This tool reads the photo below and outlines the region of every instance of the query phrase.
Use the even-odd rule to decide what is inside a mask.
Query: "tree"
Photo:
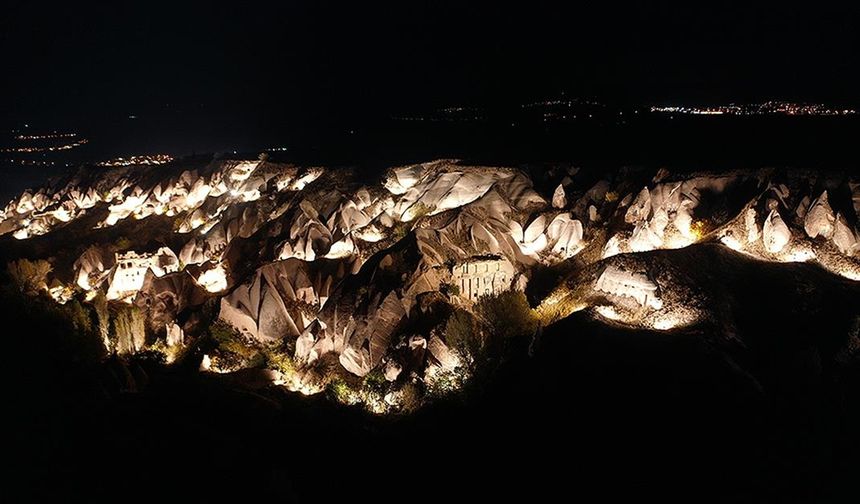
[[[96,313],[98,324],[99,333],[106,351],[111,352],[110,331],[110,314],[106,297],[101,291],[98,291],[92,303]]]
[[[142,349],[145,343],[145,320],[141,310],[134,306],[128,307],[120,307],[114,320],[114,329],[117,340],[116,349],[119,354],[128,354],[133,353]]]
[[[479,327],[474,316],[465,310],[461,309],[457,309],[451,314],[446,323],[444,330],[444,337],[447,345],[460,351],[476,355],[482,346],[482,341]]]
[[[51,264],[44,260],[40,260],[30,261],[26,259],[19,260],[10,262],[7,267],[10,276],[21,291],[29,295],[37,295],[39,292],[47,290],[47,278],[52,270]]]
[[[478,316],[487,326],[490,330],[490,336],[507,340],[520,336],[532,336],[537,329],[538,323],[523,293],[518,291],[506,291],[498,294],[481,297],[476,305],[475,310]]]

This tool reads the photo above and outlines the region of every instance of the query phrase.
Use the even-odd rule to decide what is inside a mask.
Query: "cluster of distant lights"
[[[50,134],[36,135],[18,135],[14,138],[17,140],[40,140],[51,139],[72,138],[77,137],[77,133],[59,133],[55,132]]]
[[[423,116],[396,116],[392,118],[397,121],[434,122],[457,122],[480,121],[485,120],[482,115],[480,109],[472,107],[454,106],[448,106],[437,110],[429,115]]]
[[[596,101],[580,99],[555,99],[553,100],[547,100],[528,103],[521,105],[521,108],[526,109],[533,108],[556,107],[566,107],[570,108],[574,106],[578,106],[585,105],[602,107],[606,105]]]
[[[686,106],[651,106],[650,111],[656,113],[683,114],[688,115],[770,115],[815,116],[840,116],[857,114],[854,109],[839,109],[831,108],[821,104],[769,101],[765,103],[741,105],[733,104],[710,107]]]
[[[164,154],[156,154],[152,155],[145,155],[133,156],[126,158],[121,157],[97,163],[97,166],[108,167],[118,167],[142,165],[161,165],[169,163],[173,161],[173,159],[170,155]]]
[[[81,139],[71,143],[55,146],[37,146],[17,147],[13,147],[0,149],[0,152],[7,153],[30,153],[53,152],[71,150],[88,143],[88,139]]]
[[[397,121],[416,122],[459,122],[478,121],[482,121],[486,118],[480,115],[458,116],[451,114],[447,115],[439,116],[396,116],[392,118]]]
[[[24,166],[37,166],[42,167],[55,166],[59,164],[65,166],[72,166],[68,163],[58,163],[53,161],[39,160],[15,159],[3,159],[2,161],[5,163],[16,164]]]

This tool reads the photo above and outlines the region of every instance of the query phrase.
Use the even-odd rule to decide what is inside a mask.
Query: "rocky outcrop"
[[[60,183],[20,195],[0,211],[0,234],[26,241],[51,232],[76,245],[56,252],[59,279],[50,286],[64,300],[75,286],[91,298],[104,293],[111,301],[132,303],[169,347],[186,344],[195,337],[194,318],[211,311],[256,345],[282,345],[293,350],[299,376],[313,376],[316,384],[325,365],[361,377],[376,369],[395,382],[424,373],[428,364],[441,371],[456,366],[457,351],[447,346],[428,305],[429,298],[446,314],[455,308],[471,310],[480,297],[526,286],[536,272],[595,269],[582,288],[612,301],[597,314],[604,320],[638,321],[650,328],[665,330],[683,321],[698,320],[699,312],[671,312],[658,306],[675,294],[662,288],[671,284],[631,258],[711,240],[764,260],[786,262],[813,261],[849,279],[860,279],[858,232],[860,184],[846,176],[826,178],[771,171],[675,174],[664,168],[655,178],[625,170],[595,178],[582,169],[541,171],[538,192],[527,170],[466,165],[447,159],[389,169],[378,184],[367,184],[350,169],[305,168],[259,160],[226,160],[195,167],[124,168],[80,173]],[[86,249],[73,239],[82,230],[95,239]],[[140,339],[126,338],[125,350],[136,351]]]

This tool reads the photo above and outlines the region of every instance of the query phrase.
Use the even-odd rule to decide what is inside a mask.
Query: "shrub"
[[[451,315],[445,324],[444,333],[445,342],[450,346],[462,352],[467,352],[474,355],[481,349],[482,341],[480,330],[474,316],[462,309],[457,309]]]
[[[407,222],[401,222],[394,225],[391,229],[390,235],[392,236],[395,242],[399,241],[406,237],[413,227]]]
[[[432,374],[425,377],[425,383],[427,387],[427,396],[434,398],[444,398],[461,390],[468,377],[461,366],[452,370],[439,370]]]
[[[455,284],[451,283],[443,283],[440,287],[440,292],[445,295],[449,297],[454,296],[459,296],[461,291],[459,286]]]
[[[47,278],[52,270],[51,264],[44,260],[39,260],[31,261],[24,258],[19,260],[10,262],[7,266],[8,272],[11,278],[21,291],[29,295],[35,295],[42,291],[47,289]]]
[[[106,350],[111,351],[110,334],[110,314],[106,297],[101,291],[98,291],[92,302],[97,318],[99,333]]]
[[[343,404],[355,404],[357,398],[356,394],[342,378],[336,378],[330,381],[326,389],[328,396]]]
[[[160,348],[152,348],[154,349],[149,349],[138,352],[132,356],[131,361],[144,365],[164,365],[167,361],[167,357],[165,351]]]
[[[140,309],[135,306],[121,306],[116,308],[117,311],[114,320],[114,333],[116,340],[116,351],[121,354],[129,354],[143,349],[146,335],[145,330],[145,319]]]
[[[263,350],[263,354],[265,363],[265,367],[279,371],[285,376],[292,376],[295,372],[295,365],[293,359],[285,349],[279,348],[268,348]]]
[[[216,321],[209,326],[209,332],[214,341],[218,344],[230,341],[236,338],[238,335],[237,331],[232,327],[222,321]]]
[[[487,326],[490,330],[491,336],[508,340],[520,336],[531,336],[536,331],[538,323],[523,293],[518,291],[507,291],[494,295],[481,297],[476,305],[475,310],[478,316]]]
[[[412,383],[406,383],[400,390],[400,395],[399,402],[401,410],[405,413],[411,413],[418,410],[422,403],[422,393],[416,384]]]
[[[363,388],[373,392],[377,392],[379,393],[383,392],[387,389],[389,384],[385,378],[380,366],[366,374],[363,380]]]
[[[93,328],[92,319],[88,310],[76,299],[73,299],[66,304],[66,312],[75,330],[80,333],[93,333]]]
[[[219,352],[219,362],[222,362],[224,368],[234,368],[257,367],[265,365],[267,360],[265,355],[256,348],[249,344],[241,334],[231,326],[220,320],[210,325],[209,332]]]
[[[114,244],[118,250],[124,251],[130,249],[132,245],[132,243],[130,239],[124,236],[119,236],[121,237],[117,238]]]
[[[253,357],[257,352],[246,343],[241,335],[232,327],[221,321],[217,321],[210,326],[210,333],[217,345],[219,349],[245,357],[249,359]]]

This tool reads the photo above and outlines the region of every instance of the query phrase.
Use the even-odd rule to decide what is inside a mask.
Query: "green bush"
[[[444,330],[444,337],[447,345],[462,352],[467,352],[474,355],[482,348],[482,341],[480,329],[474,316],[465,310],[461,309],[457,309],[451,315],[446,322]]]
[[[529,305],[524,294],[518,291],[506,291],[495,295],[481,297],[476,305],[475,310],[478,316],[490,330],[490,336],[507,340],[522,336],[532,336],[538,327],[538,322]]]
[[[244,367],[256,367],[266,365],[266,356],[256,348],[248,343],[241,334],[231,326],[220,320],[210,325],[209,332],[217,348],[228,361],[237,366]]]
[[[263,354],[266,368],[277,370],[286,376],[292,376],[295,371],[295,365],[293,359],[285,349],[281,348],[268,348],[263,350]]]
[[[381,367],[377,367],[366,374],[363,380],[363,388],[373,392],[377,392],[379,393],[383,392],[387,389],[389,384],[385,378],[383,373]]]
[[[423,394],[416,384],[409,382],[402,386],[400,393],[400,407],[402,412],[407,413],[416,412],[422,403]]]
[[[218,349],[235,354],[249,360],[256,356],[257,350],[246,344],[245,340],[237,330],[224,322],[219,320],[209,326],[209,332],[218,347]]]
[[[394,225],[391,229],[390,236],[392,236],[395,242],[399,241],[406,237],[412,228],[411,223],[405,222],[401,222]]]
[[[42,291],[47,289],[47,278],[52,270],[51,264],[44,260],[38,260],[32,261],[25,259],[22,259],[8,263],[7,268],[9,275],[21,292],[30,295],[35,295]]]
[[[440,286],[440,292],[445,295],[449,297],[454,296],[460,296],[460,288],[458,285],[451,283],[442,283]]]
[[[342,378],[335,378],[330,381],[326,389],[327,395],[338,402],[344,404],[352,404],[355,399],[355,393]]]
[[[132,244],[131,240],[125,236],[121,236],[117,238],[114,244],[119,251],[125,251],[131,248]]]

